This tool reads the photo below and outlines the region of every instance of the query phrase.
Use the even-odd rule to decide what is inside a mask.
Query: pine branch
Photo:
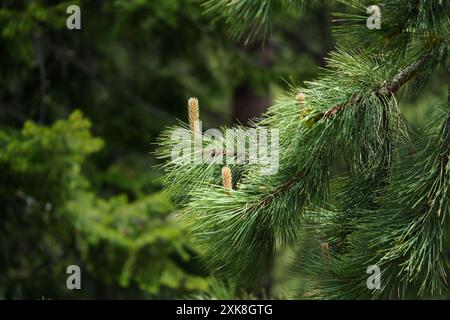
[[[365,58],[359,55],[342,54],[334,57],[335,67],[347,68],[349,64],[354,68],[356,77],[364,80],[369,71],[369,78],[367,82],[357,80],[353,83],[341,82],[337,91],[348,97],[353,93],[362,90],[368,94],[358,104],[332,121],[321,121],[315,124],[305,124],[301,114],[316,97],[318,110],[339,98],[334,95],[337,86],[328,86],[329,81],[337,81],[335,76],[319,80],[310,92],[311,97],[307,94],[300,99],[291,97],[286,101],[281,101],[270,108],[269,115],[257,126],[268,129],[277,127],[280,131],[280,144],[283,148],[280,161],[281,166],[277,174],[268,177],[260,174],[258,168],[246,171],[242,180],[238,181],[234,190],[224,191],[222,187],[209,184],[197,190],[192,199],[182,211],[180,215],[196,239],[199,246],[205,250],[207,262],[212,269],[226,276],[236,278],[245,283],[257,284],[260,275],[270,266],[274,253],[276,240],[283,244],[292,245],[297,241],[301,224],[301,214],[307,205],[322,205],[327,201],[330,181],[336,166],[337,154],[348,153],[349,159],[362,163],[383,161],[382,152],[385,141],[384,135],[391,127],[377,125],[382,117],[395,116],[396,111],[389,102],[373,95],[366,89],[374,86],[381,80],[387,77],[385,70],[379,68],[379,62]],[[330,69],[330,75],[340,71]],[[330,91],[323,91],[322,86],[328,87]],[[379,71],[372,75],[374,68]],[[391,112],[387,116],[385,109]],[[339,77],[347,78],[345,74]]]
[[[392,95],[415,76],[431,57],[430,52],[421,56],[420,58],[403,69],[387,84],[383,86],[379,89],[373,92],[378,96],[385,96]],[[321,115],[322,118],[330,118],[334,116],[347,106],[359,103],[363,98],[363,96],[358,96],[351,99],[344,103],[337,105],[323,113]],[[297,175],[292,179],[287,182],[279,189],[281,190],[288,189],[298,181],[304,177],[304,173]],[[278,191],[275,195],[279,193]]]
[[[409,65],[399,72],[391,81],[374,92],[377,96],[386,96],[393,95],[397,91],[405,84],[414,77],[427,62],[431,58],[432,54],[429,53],[422,55],[422,57]],[[329,118],[333,117],[335,115],[348,105],[351,105],[359,102],[362,98],[361,96],[357,96],[353,98],[346,102],[335,106],[323,113],[322,117]]]
[[[272,263],[277,243],[294,244],[302,231],[305,208],[313,206],[320,213],[323,207],[330,207],[330,188],[341,160],[348,165],[348,179],[354,179],[357,173],[362,173],[358,190],[351,190],[352,197],[356,193],[359,198],[370,198],[368,202],[354,208],[355,214],[349,215],[344,211],[323,215],[318,225],[331,231],[331,238],[320,239],[319,243],[327,243],[327,262],[323,270],[317,264],[317,258],[312,259],[317,282],[325,284],[322,293],[324,297],[359,297],[367,295],[364,266],[368,263],[379,264],[387,273],[384,278],[390,291],[419,282],[420,290],[440,288],[445,275],[441,251],[443,229],[441,223],[449,214],[448,155],[450,151],[450,110],[437,138],[435,132],[416,143],[411,149],[405,142],[401,153],[397,149],[397,142],[407,134],[394,95],[402,87],[413,79],[423,80],[444,59],[448,25],[447,17],[435,1],[417,0],[415,9],[403,0],[389,0],[387,5],[402,7],[387,22],[395,28],[400,23],[409,27],[394,42],[399,48],[380,47],[371,44],[364,50],[336,50],[329,60],[329,67],[318,81],[308,83],[301,91],[301,99],[293,98],[298,92],[276,103],[256,127],[268,129],[277,128],[280,134],[279,143],[282,149],[279,171],[275,175],[268,177],[261,174],[258,167],[249,168],[244,165],[239,176],[233,168],[222,170],[223,186],[220,186],[220,172],[213,166],[166,166],[169,172],[169,189],[176,196],[184,195],[182,217],[204,251],[210,267],[219,273],[255,285]],[[236,23],[235,32],[263,30],[280,2],[256,0],[248,1],[210,0],[210,8],[223,10],[229,22]],[[405,67],[405,60],[414,52],[427,52]],[[161,156],[168,158],[172,145],[167,142]],[[378,169],[385,165],[388,158],[388,174]],[[394,18],[407,12],[406,18]],[[394,151],[398,158],[390,162]],[[379,183],[380,179],[388,180],[389,176],[389,183]],[[442,146],[446,149],[442,161]],[[343,240],[349,240],[337,250]],[[335,239],[342,240],[337,246]],[[226,154],[227,150],[217,150]]]
[[[286,11],[290,8],[300,8],[307,2],[304,0],[242,0],[238,1],[232,0],[207,0],[204,5],[207,13],[215,13],[220,17],[224,18],[229,27],[232,36],[236,38],[243,37],[248,41],[253,39],[258,36],[265,36],[270,30],[273,18],[277,13]],[[318,1],[309,0],[308,5]]]
[[[402,86],[417,74],[420,70],[427,62],[433,55],[429,53],[422,56],[422,57],[402,70],[389,84],[381,88],[379,91],[380,94],[393,94]]]
[[[313,246],[313,253],[304,255],[301,267],[302,274],[315,281],[312,287],[320,298],[331,299],[346,299],[386,297],[402,298],[407,292],[421,295],[438,293],[447,287],[448,268],[446,254],[444,248],[445,221],[450,218],[450,205],[448,200],[450,196],[450,168],[448,168],[449,107],[438,113],[438,117],[430,122],[427,132],[419,132],[409,144],[398,146],[396,152],[397,157],[387,184],[379,188],[374,207],[355,206],[348,210],[336,211],[325,223],[319,217],[324,215],[319,212],[316,225],[312,224],[314,239],[306,248]],[[374,263],[382,269],[382,290],[370,291],[365,286],[364,268]],[[335,249],[331,267],[318,260],[320,241],[329,241]],[[368,197],[366,189],[356,190],[354,183],[350,192],[353,198],[356,193]],[[437,129],[436,122],[440,123]]]
[[[263,207],[265,206],[273,199],[284,193],[290,189],[300,180],[306,176],[305,172],[301,172],[297,174],[296,174],[293,179],[289,180],[285,183],[279,187],[270,195],[265,197],[257,204],[256,203],[256,207]]]

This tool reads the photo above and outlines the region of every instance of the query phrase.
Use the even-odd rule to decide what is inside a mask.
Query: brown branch
[[[373,91],[376,95],[381,96],[393,95],[397,91],[405,84],[410,80],[417,75],[418,71],[421,69],[431,56],[431,54],[424,54],[421,58],[406,67],[402,70],[389,82],[377,90]],[[360,96],[356,96],[348,101],[334,106],[322,114],[326,118],[331,118],[347,106],[358,102],[364,97]]]
[[[285,183],[276,189],[273,193],[269,195],[264,197],[256,206],[259,207],[263,207],[267,205],[267,204],[271,202],[271,200],[275,198],[281,194],[289,190],[289,189],[306,175],[305,172],[301,172],[297,174],[292,178]]]
[[[381,94],[387,94],[391,93],[392,94],[396,92],[401,87],[415,76],[418,72],[426,63],[431,57],[431,54],[425,54],[418,60],[408,66],[395,76],[393,80],[386,86],[380,89],[379,92]]]

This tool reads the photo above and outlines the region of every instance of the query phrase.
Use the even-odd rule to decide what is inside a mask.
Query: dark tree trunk
[[[258,92],[247,80],[235,88],[233,96],[233,119],[245,125],[250,119],[254,118],[259,117],[266,111],[268,106],[270,102],[270,97],[269,86],[267,85],[265,92]]]
[[[234,88],[233,97],[233,106],[232,119],[245,125],[250,119],[260,117],[267,109],[270,103],[271,99],[269,83],[254,83],[249,79],[244,79]],[[260,71],[262,73],[268,72],[272,65],[271,45],[270,42],[265,43],[257,42],[250,45],[240,44],[238,46],[238,50],[244,52],[249,58],[253,67],[257,70],[256,72]]]

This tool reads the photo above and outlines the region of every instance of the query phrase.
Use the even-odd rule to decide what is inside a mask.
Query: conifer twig
[[[305,102],[305,94],[301,93],[298,93],[296,96],[296,98],[300,105],[303,105]]]
[[[374,92],[375,94],[380,95],[393,95],[397,91],[405,84],[415,76],[420,69],[427,61],[431,56],[430,52],[426,54],[422,55],[422,57],[409,65],[400,71],[391,81]],[[322,117],[328,118],[332,117],[339,112],[345,107],[354,103],[356,103],[362,99],[362,96],[356,96],[346,102],[336,105],[324,113]]]
[[[193,133],[198,133],[200,132],[199,119],[199,103],[197,98],[190,98],[188,101],[188,106],[189,118],[190,128]]]
[[[223,167],[222,170],[222,179],[223,187],[228,190],[232,190],[232,176],[231,169],[228,167]]]
[[[255,206],[256,207],[264,207],[264,206],[269,204],[272,200],[276,198],[281,194],[287,191],[305,176],[305,172],[301,172],[297,174],[292,178],[285,183],[280,186],[271,194],[266,196],[259,201]]]
[[[387,84],[374,92],[379,95],[393,94],[416,75],[420,69],[427,61],[432,56],[429,52],[403,69]],[[306,172],[301,172],[276,189],[274,193],[265,197],[259,202],[257,206],[266,206],[270,201],[278,196],[282,193],[287,191],[305,176]],[[361,96],[357,96],[342,104],[338,104],[324,113],[323,117],[329,118],[335,115],[346,106],[360,101],[363,97]],[[304,102],[304,96],[296,96],[297,100],[300,102]]]
[[[324,242],[320,244],[321,249],[324,261],[325,260],[327,264],[328,263],[330,262],[329,248],[329,244],[328,242]]]

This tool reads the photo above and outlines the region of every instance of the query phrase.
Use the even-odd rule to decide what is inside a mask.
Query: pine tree
[[[339,14],[335,31],[340,44],[328,57],[327,66],[317,80],[288,92],[275,103],[261,119],[252,125],[254,129],[279,129],[280,168],[275,175],[262,175],[260,165],[249,163],[232,164],[223,169],[223,164],[203,163],[175,163],[170,160],[175,143],[171,138],[176,129],[193,136],[189,124],[167,129],[160,137],[159,157],[165,160],[166,191],[180,207],[180,217],[202,249],[208,264],[218,277],[231,279],[240,287],[251,289],[261,287],[272,265],[277,246],[299,246],[299,275],[305,282],[304,292],[310,297],[327,299],[358,298],[404,298],[412,296],[437,296],[447,289],[448,270],[446,234],[449,230],[450,208],[450,82],[448,96],[436,105],[428,127],[423,130],[408,122],[399,109],[399,93],[418,94],[432,74],[449,68],[450,24],[450,0],[386,0],[381,7],[381,29],[366,28],[368,2],[363,1],[341,0],[351,10]],[[246,1],[210,0],[205,4],[208,10],[225,17],[235,36],[253,37],[269,30],[273,16],[314,1],[250,0]],[[367,285],[369,266],[377,266],[381,272],[380,288],[371,291]],[[203,146],[224,142],[205,136]]]

